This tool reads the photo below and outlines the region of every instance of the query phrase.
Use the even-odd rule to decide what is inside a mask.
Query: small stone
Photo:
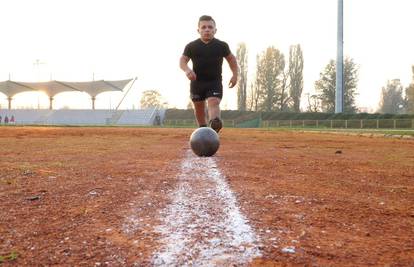
[[[42,197],[38,196],[30,196],[32,197],[27,197],[26,200],[33,201],[38,200]]]
[[[281,250],[283,253],[290,253],[292,254],[296,252],[295,249],[295,247],[286,247]]]

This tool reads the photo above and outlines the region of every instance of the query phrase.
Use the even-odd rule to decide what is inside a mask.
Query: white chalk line
[[[217,166],[215,158],[200,158],[193,155],[189,150],[181,165],[181,171],[177,189],[171,194],[172,202],[161,213],[161,225],[155,227],[155,231],[161,234],[161,248],[153,254],[152,263],[156,266],[218,266],[234,264],[241,265],[248,264],[253,258],[261,255],[258,246],[258,239],[239,208],[235,197]]]

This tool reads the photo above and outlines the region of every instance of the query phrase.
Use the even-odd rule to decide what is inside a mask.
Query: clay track
[[[154,256],[164,245],[165,239],[156,227],[164,223],[163,212],[174,200],[173,196],[180,182],[180,168],[188,150],[187,139],[193,129],[97,128],[62,128],[0,127],[0,256],[4,266],[147,266],[163,263],[154,261]],[[414,266],[414,141],[405,140],[324,134],[256,130],[224,129],[221,135],[221,147],[214,159],[228,186],[234,194],[238,207],[259,240],[255,243],[261,254],[248,264],[254,266],[305,265],[328,266]],[[10,260],[10,255],[17,255],[15,260]]]

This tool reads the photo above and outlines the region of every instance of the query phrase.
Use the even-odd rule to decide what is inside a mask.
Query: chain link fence
[[[414,129],[414,119],[378,119],[346,120],[265,120],[259,121],[255,120],[244,121],[242,122],[234,120],[223,120],[224,125],[225,127],[250,128],[308,128],[325,129],[329,128],[334,129]],[[175,127],[196,127],[197,125],[194,119],[189,119],[185,120],[181,119],[177,119],[173,120],[164,120],[164,126]]]

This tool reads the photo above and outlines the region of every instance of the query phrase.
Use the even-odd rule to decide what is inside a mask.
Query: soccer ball
[[[201,157],[208,157],[212,156],[216,153],[219,148],[220,143],[218,134],[212,129],[208,127],[202,127],[197,129],[191,134],[190,141],[190,145],[193,152],[197,155]]]

